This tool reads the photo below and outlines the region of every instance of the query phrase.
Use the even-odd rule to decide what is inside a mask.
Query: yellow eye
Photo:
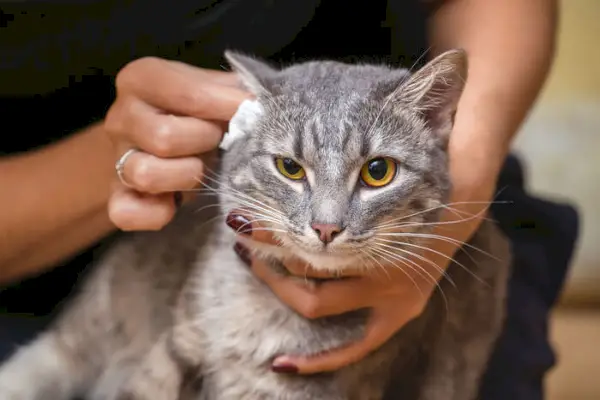
[[[275,159],[276,166],[279,172],[286,177],[293,180],[302,180],[305,176],[305,172],[303,168],[299,164],[293,160],[289,158],[279,158],[279,157]]]
[[[373,159],[364,164],[361,170],[360,175],[362,182],[369,187],[382,187],[390,183],[396,175],[397,165],[393,159],[380,157]]]

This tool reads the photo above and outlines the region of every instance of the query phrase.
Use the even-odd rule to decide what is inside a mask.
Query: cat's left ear
[[[270,92],[270,84],[274,79],[278,71],[266,63],[256,58],[233,51],[225,51],[226,59],[233,69],[240,77],[245,87],[253,94],[258,97]]]
[[[405,107],[415,110],[421,114],[430,128],[444,140],[448,139],[454,124],[454,117],[467,77],[467,55],[465,51],[459,49],[445,52],[433,59],[407,79],[392,96],[394,103],[400,103]]]

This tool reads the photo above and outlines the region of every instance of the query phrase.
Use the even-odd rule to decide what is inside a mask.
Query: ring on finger
[[[124,171],[125,165],[129,157],[140,150],[133,148],[127,151],[119,158],[115,164],[115,169],[118,177],[121,183],[125,186],[129,188],[133,188],[133,186],[127,182],[125,178]]]

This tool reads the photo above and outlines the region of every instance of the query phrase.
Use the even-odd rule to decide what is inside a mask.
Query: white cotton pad
[[[251,128],[263,111],[262,106],[255,100],[244,100],[241,104],[229,123],[229,131],[225,133],[219,147],[223,150],[227,151],[232,145],[236,141],[248,134]]]

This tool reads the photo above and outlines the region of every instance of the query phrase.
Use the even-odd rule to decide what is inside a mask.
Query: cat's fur
[[[69,400],[76,394],[91,400],[171,400],[182,399],[223,400],[370,400],[381,399],[386,385],[390,387],[386,398],[414,400],[472,400],[502,322],[509,257],[508,243],[492,223],[484,222],[469,244],[502,260],[467,248],[447,270],[456,288],[445,279],[437,290],[422,315],[405,326],[392,340],[363,360],[335,373],[310,376],[280,375],[269,370],[275,355],[292,353],[311,354],[340,346],[361,337],[367,310],[310,321],[282,304],[249,270],[231,249],[236,235],[217,217],[215,207],[195,212],[203,204],[217,201],[202,195],[199,202],[181,210],[175,221],[161,232],[132,234],[119,242],[105,256],[79,295],[51,329],[15,354],[0,370],[0,399],[5,400]],[[353,66],[332,62],[310,62],[278,71],[257,60],[231,53],[227,56],[248,88],[256,94],[263,113],[223,157],[219,192],[221,212],[241,208],[275,230],[283,246],[277,249],[262,246],[259,253],[276,267],[280,258],[290,253],[308,260],[318,269],[340,270],[357,265],[380,267],[360,252],[378,247],[375,238],[386,231],[380,226],[395,219],[408,224],[386,232],[427,233],[450,193],[446,147],[466,73],[466,54],[453,50],[438,57],[414,74],[381,66]],[[362,187],[357,178],[361,165],[374,156],[389,156],[401,162],[396,180],[381,190]],[[419,237],[385,236],[398,241],[388,243],[387,251],[371,252],[374,257],[393,261],[408,272],[412,265],[397,261],[407,251],[418,252]],[[292,156],[307,169],[307,180],[301,183],[289,181],[274,168],[274,155]],[[342,224],[346,229],[325,249],[309,225],[314,221]]]

